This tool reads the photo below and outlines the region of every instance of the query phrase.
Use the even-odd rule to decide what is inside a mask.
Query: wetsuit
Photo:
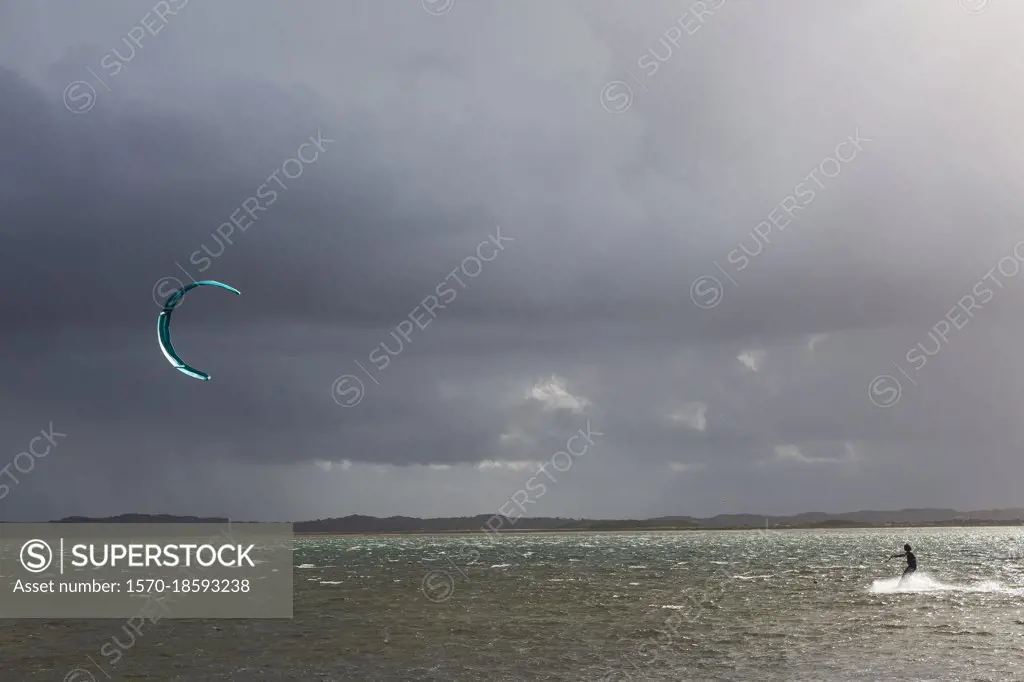
[[[912,551],[905,552],[907,563],[907,567],[904,572],[902,576],[906,576],[907,574],[915,572],[917,567],[916,562],[916,558]]]

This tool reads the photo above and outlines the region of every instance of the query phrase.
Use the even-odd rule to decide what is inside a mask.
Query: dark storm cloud
[[[132,32],[153,3],[120,3],[99,12],[54,4],[0,4],[0,216],[2,220],[3,434],[12,455],[51,418],[70,438],[0,504],[17,516],[133,510],[276,515],[492,513],[526,480],[526,470],[474,467],[482,461],[544,461],[589,419],[605,435],[590,460],[578,462],[536,513],[606,515],[727,512],[743,499],[749,512],[807,505],[898,506],[892,481],[909,486],[920,505],[1008,499],[1018,443],[1012,335],[1024,299],[1015,277],[903,389],[896,406],[880,409],[869,401],[868,383],[905,355],[1018,242],[1020,160],[1005,146],[1019,131],[1020,84],[1007,62],[1013,6],[974,17],[951,7],[865,3],[854,9],[795,2],[784,8],[730,0],[676,45],[661,42],[682,12],[673,2],[651,3],[626,13],[611,3],[471,5],[434,17],[418,6],[315,3],[260,13],[245,5],[189,3],[112,75],[100,62]],[[172,335],[183,357],[213,375],[206,385],[174,372],[154,345],[157,298],[188,277],[220,279],[242,290],[241,298],[202,288],[190,293],[174,317]],[[869,140],[786,229],[754,230],[845,140],[858,134]],[[601,107],[600,88],[629,68],[640,78],[629,110],[615,116]],[[75,114],[64,105],[67,84],[91,78],[86,67],[107,77],[90,110]],[[512,240],[472,278],[457,269],[497,232]],[[335,403],[331,383],[346,373],[361,378],[366,395],[349,409]],[[705,310],[691,300],[691,283],[708,274],[722,280],[721,300]],[[446,282],[458,294],[422,328],[408,322]],[[312,138],[323,146],[295,180],[281,177],[282,165]],[[717,268],[739,247],[758,254],[730,282]],[[278,197],[250,223],[244,206],[270,188]],[[650,77],[636,67],[651,48],[666,59]],[[33,26],[48,27],[46,42],[21,38]],[[968,450],[987,463],[983,473],[964,462]],[[321,472],[313,461],[352,463]],[[736,359],[750,350],[758,371]],[[956,50],[936,51],[936,35]]]

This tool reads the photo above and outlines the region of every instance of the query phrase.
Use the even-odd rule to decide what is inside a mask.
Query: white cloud
[[[540,463],[535,461],[507,461],[504,463],[506,468],[512,471],[522,471],[532,469],[540,466]]]
[[[808,461],[798,448],[794,445],[777,445],[774,449],[776,456],[781,459],[788,459],[802,461]]]
[[[745,350],[738,355],[737,358],[742,364],[752,371],[757,372],[761,365],[767,354],[767,351],[761,350]]]
[[[699,402],[692,402],[684,405],[677,411],[669,415],[669,419],[673,422],[680,423],[686,427],[694,430],[702,432],[706,431],[707,424],[706,413],[708,407],[705,403]]]
[[[535,440],[527,435],[520,427],[516,426],[511,428],[508,432],[502,433],[499,437],[499,444],[504,445],[519,442],[529,445],[535,444]]]
[[[504,469],[510,471],[521,471],[534,469],[540,466],[540,462],[525,460],[516,461],[502,460],[485,460],[477,464],[476,468],[482,470]]]
[[[527,400],[536,400],[541,402],[545,411],[551,411],[561,409],[568,409],[575,413],[580,413],[591,403],[585,398],[574,396],[568,392],[565,379],[554,375],[548,379],[538,382],[530,389],[526,396]]]
[[[788,461],[795,461],[803,463],[838,463],[855,461],[857,457],[856,451],[850,442],[843,442],[844,453],[840,456],[815,456],[805,455],[796,445],[779,445],[775,446],[774,450],[777,460]]]
[[[670,470],[677,473],[694,472],[704,470],[707,466],[702,463],[694,463],[670,462],[668,466]]]
[[[809,337],[807,345],[808,350],[813,351],[817,345],[829,337],[829,334],[825,333],[820,333],[816,334],[813,334]]]
[[[335,465],[342,470],[347,470],[352,466],[352,462],[348,460],[333,461],[317,459],[313,461],[314,465],[323,470],[328,472],[334,469]]]

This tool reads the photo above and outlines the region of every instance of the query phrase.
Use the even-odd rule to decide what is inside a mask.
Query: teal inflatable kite
[[[169,330],[170,319],[175,307],[179,304],[186,293],[196,287],[206,285],[214,286],[229,290],[239,296],[241,292],[226,284],[211,280],[201,280],[188,284],[172,294],[165,303],[161,312],[158,317],[157,327],[158,335],[158,342],[163,353],[169,362],[177,369],[185,374],[200,380],[207,381],[211,378],[208,374],[185,363],[176,353],[171,342]]]

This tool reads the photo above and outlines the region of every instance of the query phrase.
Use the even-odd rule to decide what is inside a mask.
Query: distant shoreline
[[[923,529],[946,528],[1011,527],[1024,527],[1024,522],[991,521],[985,522],[878,524],[819,524],[759,527],[754,526],[718,527],[659,527],[617,528],[509,529],[502,528],[494,533],[477,530],[419,530],[397,531],[294,531],[295,537],[354,536],[402,536],[443,535],[479,536],[523,534],[637,533],[658,532],[715,532],[719,531],[765,533],[801,530],[859,530],[870,529],[877,530],[919,528]]]
[[[43,523],[134,524],[213,524],[288,523],[296,536],[443,535],[473,535],[541,533],[588,533],[750,531],[763,533],[797,530],[1017,527],[1024,526],[1024,508],[1009,508],[967,511],[937,508],[878,511],[865,510],[838,514],[810,512],[787,516],[748,514],[720,514],[712,517],[668,516],[640,519],[604,519],[508,516],[503,514],[429,518],[400,516],[380,517],[360,515],[297,521],[252,521],[239,519],[163,514],[128,513],[104,518],[73,516]]]

